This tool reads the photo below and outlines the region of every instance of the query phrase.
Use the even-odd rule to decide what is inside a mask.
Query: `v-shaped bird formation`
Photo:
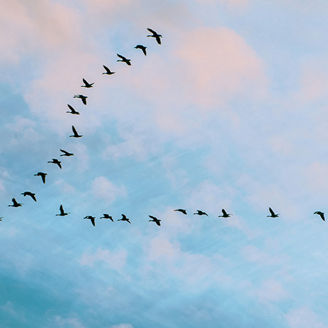
[[[108,213],[104,213],[99,219],[104,219],[112,221],[110,222],[121,221],[131,224],[131,220],[124,213],[120,219],[114,220],[113,216],[109,215]],[[146,29],[151,33],[146,37],[154,38],[159,46],[161,42],[162,35],[150,28]],[[122,62],[131,67],[131,62],[132,60],[122,55],[117,53],[117,62]],[[94,87],[95,82],[89,82],[83,77],[81,87],[87,89]],[[151,214],[147,216],[151,219],[147,220],[154,223],[158,226],[161,226],[162,219],[159,219]],[[36,194],[30,191],[26,191],[21,193],[24,197],[28,196],[35,202],[37,202]],[[78,94],[73,96],[73,97],[81,100],[84,105],[87,105],[88,95]],[[73,134],[68,137],[77,138],[81,138],[84,136],[79,133],[75,126],[72,124],[72,132]],[[145,57],[147,55],[147,47],[141,44],[137,44],[134,48],[141,51]],[[81,115],[74,107],[67,103],[68,111],[65,112],[74,115]],[[42,183],[45,184],[46,182],[47,173],[40,171],[33,175],[41,177]],[[60,148],[60,156],[65,157],[70,157],[75,155],[71,152]],[[65,211],[61,203],[59,207],[59,213],[55,216],[66,216],[71,213]],[[14,208],[21,207],[23,204],[17,201],[16,198],[12,198],[12,204],[7,205]],[[96,217],[91,215],[87,215],[83,219],[89,220],[93,226],[96,226]],[[105,71],[101,73],[104,75],[112,75],[116,73],[112,71],[106,65],[102,65]],[[55,158],[47,163],[54,164],[60,169],[62,169],[62,162]],[[270,206],[269,208],[269,215],[266,217],[273,218],[278,218],[279,214],[274,211]],[[205,211],[197,209],[192,215],[205,216],[209,216]],[[222,215],[217,216],[221,218],[229,218],[232,214],[228,213],[225,209],[221,209]],[[179,208],[173,210],[184,215],[189,215],[186,209]],[[313,213],[317,215],[325,222],[325,214],[321,211],[317,211]],[[0,222],[5,218],[0,217]]]

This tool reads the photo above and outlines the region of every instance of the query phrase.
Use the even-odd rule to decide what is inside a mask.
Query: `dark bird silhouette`
[[[62,169],[61,162],[62,161],[58,161],[60,160],[54,158],[54,159],[51,160],[53,161],[48,161],[48,163],[52,163],[58,165],[59,168]]]
[[[94,83],[88,83],[83,77],[83,82],[85,84],[80,87],[90,88],[93,87]]]
[[[269,214],[267,217],[270,217],[274,218],[279,217],[279,214],[277,214],[273,211],[271,207],[269,207],[270,216]]]
[[[75,110],[71,105],[67,104],[67,105],[70,110],[70,111],[65,112],[67,113],[71,113],[72,114],[79,115],[80,113]]]
[[[103,214],[103,217],[100,217],[100,219],[108,219],[112,221],[113,222],[114,222],[113,218],[111,218],[113,217],[107,214]]]
[[[117,60],[117,62],[124,62],[128,65],[131,65],[131,59],[127,59],[127,58],[121,55],[117,54],[118,57],[122,59]]]
[[[59,150],[63,153],[59,156],[73,156],[74,154],[69,152],[62,149]]]
[[[149,28],[146,29],[151,33],[153,34],[151,35],[147,35],[147,37],[154,37],[159,45],[160,43],[161,45],[161,41],[162,35],[159,34],[153,30]]]
[[[7,206],[11,207],[18,207],[22,206],[22,204],[17,202],[15,198],[12,198],[12,203],[14,204],[10,205]]]
[[[162,225],[160,224],[161,220],[153,216],[149,215],[149,217],[152,219],[148,221],[151,222],[155,222],[158,226]]]
[[[200,210],[197,210],[197,212],[193,214],[196,215],[204,215],[208,216],[208,214]]]
[[[73,135],[69,136],[70,137],[78,138],[83,136],[81,135],[79,135],[76,130],[74,126],[72,124],[72,127]]]
[[[146,50],[148,48],[142,45],[138,44],[139,45],[135,46],[135,49],[139,49],[143,51],[141,52],[143,52],[145,56],[147,55]]]
[[[67,212],[67,214],[64,210],[62,205],[60,205],[59,209],[60,213],[55,215],[58,216],[65,216],[71,213]]]
[[[173,211],[177,211],[182,213],[186,215],[187,215],[187,211],[184,209],[176,209]]]
[[[92,225],[95,226],[95,217],[91,216],[87,216],[85,217],[84,218],[84,219],[88,219],[91,220]]]
[[[35,193],[34,193],[27,191],[22,193],[21,194],[25,197],[26,196],[30,196],[36,203],[37,201],[37,200],[35,196]]]
[[[89,97],[79,94],[81,95],[74,95],[74,98],[78,98],[81,99],[84,105],[87,105],[87,98]]]
[[[220,217],[227,218],[231,216],[231,214],[229,214],[224,210],[226,209],[222,209],[222,211],[223,215],[219,215],[218,217]]]
[[[318,214],[324,222],[325,220],[324,213],[320,211],[316,211],[315,213],[314,211],[314,214]]]
[[[101,74],[111,75],[116,73],[114,72],[112,72],[107,66],[103,65],[104,68],[106,72],[105,72]]]
[[[0,217],[0,221],[2,221],[4,217]]]
[[[117,220],[118,221],[125,221],[131,224],[130,219],[129,221],[129,217],[128,219],[125,214],[122,214],[122,218]]]
[[[41,176],[42,180],[42,181],[45,185],[46,179],[46,177],[47,173],[41,172],[36,173],[38,174],[34,174],[34,176]]]

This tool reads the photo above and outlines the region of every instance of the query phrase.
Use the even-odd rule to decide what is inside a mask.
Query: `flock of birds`
[[[149,37],[155,38],[156,42],[160,45],[162,36],[152,29],[148,28],[147,29],[151,34],[146,37]],[[30,191],[26,191],[20,194],[24,196],[24,197],[29,196],[33,201],[37,202],[36,194]],[[120,58],[116,62],[121,62],[131,66],[131,60],[119,54],[116,55]],[[160,227],[162,220],[149,214],[149,222],[153,222]],[[145,56],[147,55],[147,47],[138,43],[134,48],[142,51]],[[65,212],[62,203],[59,208],[59,213],[55,216],[66,216],[70,214],[70,212]],[[87,96],[79,94],[72,97],[80,99],[84,105],[87,105]],[[43,172],[39,172],[33,175],[36,176],[40,176],[44,185],[46,182],[47,173]],[[14,208],[21,207],[22,203],[17,202],[16,198],[12,198],[12,204],[7,205]],[[74,109],[71,105],[67,104],[69,109],[66,113],[75,115],[79,115],[80,113]],[[74,156],[74,154],[61,148],[60,150],[61,154],[59,155],[66,157]],[[82,136],[77,131],[73,124],[72,129],[73,134],[68,137],[81,138]],[[95,83],[89,83],[86,79],[82,78],[84,84],[80,87],[87,88],[92,88]],[[62,168],[61,161],[54,157],[49,163],[57,165],[61,170]],[[105,71],[101,74],[110,75],[116,74],[112,71],[107,66],[103,65]],[[279,217],[279,214],[275,213],[270,206],[269,209],[270,214],[266,217],[275,218]],[[226,209],[222,209],[222,214],[217,217],[228,218],[233,214],[227,213]],[[96,217],[89,215],[83,218],[90,220],[93,226],[95,227]],[[114,222],[113,217],[106,213],[98,219],[107,219]],[[123,213],[121,219],[116,220],[131,223],[130,219]],[[208,216],[208,214],[201,210],[197,210],[193,215]],[[313,213],[319,215],[322,220],[325,221],[325,214],[321,211],[317,211]],[[174,210],[175,211],[187,215],[187,210],[179,208]],[[0,217],[1,222],[4,217]]]

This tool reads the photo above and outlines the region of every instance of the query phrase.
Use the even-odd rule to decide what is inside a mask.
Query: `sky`
[[[120,0],[34,0],[0,0],[0,71],[0,200],[0,248],[0,327],[91,328],[251,327],[312,328],[328,328],[327,273],[328,226],[314,212],[319,210],[327,213],[328,173],[327,145],[328,131],[328,71],[327,22],[328,4],[326,0],[279,0],[271,1],[249,0]],[[131,220],[131,224],[97,219],[107,212],[117,220],[124,212]],[[163,35],[161,46],[148,36],[148,26]],[[131,59],[131,67],[117,61],[117,52]],[[72,124],[84,136],[78,139],[70,138]],[[40,171],[48,172],[46,184],[33,175]],[[267,218],[269,206],[279,213],[279,219]],[[59,148],[74,152],[74,157],[60,157]],[[87,94],[89,103],[85,107],[75,94]],[[92,89],[81,88],[83,78],[95,83]],[[63,169],[47,162],[53,158],[61,158]],[[162,219],[160,227],[149,221],[148,214]],[[67,114],[67,103],[79,111],[79,116]],[[36,194],[37,202],[20,194],[29,190]],[[24,205],[18,208],[8,207],[13,197]],[[222,207],[232,214],[229,219],[219,218]],[[147,57],[134,47],[138,44],[147,46]],[[96,227],[83,218],[88,215],[96,216]],[[105,76],[102,65],[108,66],[116,74]],[[60,203],[70,215],[58,217]],[[206,211],[208,216],[192,215],[198,209]],[[176,212],[177,207],[187,209],[188,215]]]

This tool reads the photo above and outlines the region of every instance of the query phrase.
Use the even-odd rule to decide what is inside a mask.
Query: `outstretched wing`
[[[127,59],[123,56],[118,54],[116,55],[123,60],[125,60]]]
[[[91,216],[90,219],[93,226],[95,226],[95,218]]]
[[[226,213],[225,209],[222,209],[222,212],[224,216],[227,216],[227,211]]]
[[[83,83],[86,85],[88,85],[88,83],[83,77]]]
[[[275,214],[271,207],[269,207],[269,208],[270,213],[273,217]]]
[[[60,214],[64,215],[62,214],[64,214],[64,210],[62,205],[60,205],[59,211],[60,209]]]
[[[87,103],[87,99],[86,101],[87,97],[86,98],[85,96],[81,98],[84,105],[88,104]]]
[[[161,44],[161,41],[160,36],[157,35],[156,38],[157,43],[160,44]]]
[[[110,70],[107,66],[103,65],[104,68],[107,73],[110,73]]]
[[[156,34],[157,34],[155,31],[150,28],[147,28],[147,30],[151,33],[155,35]]]
[[[74,126],[72,124],[72,130],[74,135],[77,136],[78,134]]]

